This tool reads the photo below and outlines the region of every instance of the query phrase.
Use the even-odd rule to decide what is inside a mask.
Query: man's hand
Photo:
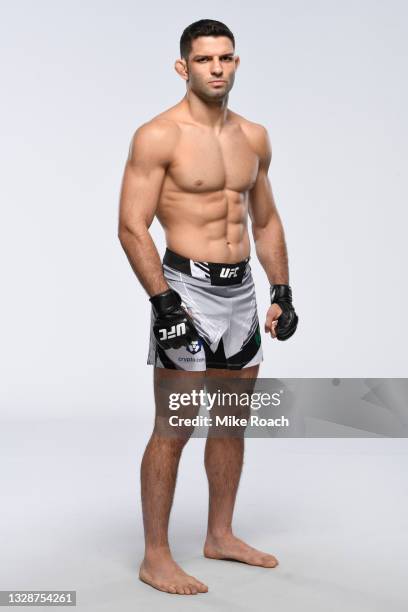
[[[277,305],[280,309],[281,313],[273,330],[274,334],[272,335],[279,340],[286,340],[292,336],[295,332],[298,324],[298,317],[292,303],[292,293],[290,285],[280,284],[270,286],[271,307]]]
[[[187,345],[194,340],[198,340],[199,336],[194,324],[193,320],[186,310],[181,306],[181,296],[175,291],[170,289],[162,293],[154,296],[150,298],[156,317],[153,327],[153,332],[160,347],[164,349],[175,348],[179,348]]]
[[[278,323],[278,319],[282,312],[282,308],[278,304],[274,303],[269,308],[267,312],[265,324],[265,332],[270,333],[273,338],[276,338],[276,327]]]

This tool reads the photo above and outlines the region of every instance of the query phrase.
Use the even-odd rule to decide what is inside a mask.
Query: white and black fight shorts
[[[168,285],[180,294],[183,306],[189,313],[200,336],[199,340],[177,349],[162,349],[157,343],[153,332],[154,312],[152,308],[151,317],[150,343],[147,363],[162,368],[190,371],[203,371],[208,368],[239,369],[259,364],[263,359],[255,290],[248,258],[235,264],[223,264],[193,261],[166,249],[163,261],[163,272]]]

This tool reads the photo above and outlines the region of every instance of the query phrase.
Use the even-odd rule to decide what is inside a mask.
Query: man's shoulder
[[[160,142],[163,138],[166,140],[171,140],[177,138],[181,130],[175,120],[161,114],[154,117],[138,127],[135,132],[135,136],[139,139],[148,140],[154,142]]]
[[[159,115],[138,126],[133,135],[131,145],[131,155],[136,157],[147,156],[162,163],[168,163],[171,159],[180,135],[180,129],[175,121],[163,116]]]
[[[245,117],[233,111],[229,111],[230,117],[233,122],[238,124],[241,128],[241,129],[250,134],[254,137],[260,138],[264,137],[267,132],[266,127],[261,124],[257,122],[252,121]]]
[[[250,120],[236,113],[231,111],[231,117],[234,122],[238,124],[240,128],[245,135],[253,149],[256,151],[258,155],[263,156],[270,148],[269,134],[267,128],[261,124]]]

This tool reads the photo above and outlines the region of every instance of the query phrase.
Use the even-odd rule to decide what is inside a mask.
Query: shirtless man
[[[166,377],[196,381],[203,376],[257,378],[262,352],[254,287],[249,264],[250,244],[246,222],[249,213],[257,256],[267,275],[271,289],[271,305],[266,315],[265,332],[284,341],[294,333],[297,323],[289,285],[287,253],[282,225],[276,208],[267,174],[271,158],[267,130],[228,109],[228,95],[233,85],[239,62],[232,33],[223,23],[211,20],[201,20],[185,28],[180,41],[180,58],[175,63],[176,72],[186,83],[186,94],[180,102],[138,128],[134,135],[124,173],[120,202],[119,239],[133,269],[151,300],[151,334],[148,362],[154,366],[155,392]],[[142,504],[145,534],[145,555],[140,568],[139,579],[167,593],[194,594],[207,591],[208,587],[199,580],[183,571],[171,555],[168,539],[168,526],[179,461],[186,439],[161,435],[155,426],[142,460],[141,473]],[[204,551],[206,558],[238,560],[248,564],[271,568],[279,564],[275,556],[256,550],[236,537],[232,530],[233,510],[243,462],[244,437],[210,438],[206,440],[205,465],[209,486],[208,528]],[[163,262],[148,231],[155,214],[164,229],[167,247]]]

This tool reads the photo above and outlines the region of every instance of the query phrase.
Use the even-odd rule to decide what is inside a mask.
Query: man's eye
[[[226,57],[221,59],[223,59],[223,61],[232,61],[233,58],[231,57]]]
[[[201,58],[197,60],[199,61],[198,62],[202,63],[208,60],[206,59],[208,58]]]

